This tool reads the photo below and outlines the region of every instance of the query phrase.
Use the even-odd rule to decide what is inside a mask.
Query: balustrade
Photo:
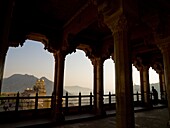
[[[54,97],[50,96],[38,96],[38,92],[35,96],[24,97],[26,96],[20,96],[18,92],[17,95],[13,97],[0,97],[0,112],[5,111],[16,111],[29,110],[33,110],[37,111],[38,109],[42,109],[51,108],[51,102]],[[83,107],[88,107],[92,109],[93,108],[94,96],[91,92],[90,95],[83,95],[80,93],[76,96],[70,95],[69,96],[67,92],[65,96],[63,96],[63,105],[62,105],[66,113],[68,113],[70,108],[73,107],[77,107],[77,109],[80,113]],[[116,95],[109,92],[110,93],[106,95],[103,95],[103,104],[112,106],[111,105],[116,103]],[[138,103],[141,102],[141,94],[137,92],[138,93],[133,94],[134,96],[134,102]],[[152,95],[150,95],[150,99],[152,99]]]

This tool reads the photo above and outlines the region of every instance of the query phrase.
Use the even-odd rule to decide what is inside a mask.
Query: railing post
[[[68,92],[66,92],[65,103],[66,112],[68,112]]]
[[[36,92],[35,103],[35,111],[37,111],[38,107],[38,92]]]
[[[54,93],[52,93],[51,100],[51,108],[53,111],[54,105]]]
[[[138,90],[136,94],[137,98],[137,103],[139,103],[139,97]]]
[[[16,102],[15,109],[16,113],[19,109],[19,92],[18,91],[16,98]]]
[[[90,106],[92,109],[92,92],[90,92]]]
[[[81,92],[79,92],[79,111],[81,111]]]
[[[111,105],[111,92],[109,92],[109,105]]]

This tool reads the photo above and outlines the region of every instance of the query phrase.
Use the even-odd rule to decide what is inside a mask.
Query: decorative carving
[[[159,62],[155,62],[152,67],[158,74],[161,73],[163,73],[164,69],[162,64]]]
[[[116,32],[127,31],[128,28],[127,19],[125,15],[122,14],[120,15],[119,16],[114,18],[114,19],[105,20],[105,21],[107,25],[111,30],[113,34],[118,33]]]
[[[106,16],[109,16],[116,12],[116,11],[120,9],[120,2],[121,4],[120,0],[113,0],[115,1],[111,0],[107,0],[103,1],[99,1],[98,4],[98,11],[102,13]]]
[[[47,37],[45,35],[37,33],[31,33],[27,35],[26,38],[27,39],[38,41],[44,44],[45,48],[44,46],[44,49],[48,49],[49,41]]]
[[[150,65],[148,61],[147,63],[147,60],[143,59],[145,58],[138,57],[133,61],[133,65],[137,68],[138,71],[143,70],[149,70]]]
[[[157,39],[157,42],[156,43],[158,47],[161,51],[163,53],[169,53],[170,49],[170,35],[169,37],[162,39]]]

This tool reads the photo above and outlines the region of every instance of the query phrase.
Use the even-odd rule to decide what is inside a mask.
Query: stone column
[[[116,84],[115,82],[116,88],[116,127],[119,128],[133,128],[135,127],[134,118],[134,113],[133,98],[133,94],[132,75],[132,65],[131,61],[130,48],[128,40],[128,35],[127,20],[125,16],[125,15],[122,14],[117,17],[113,18],[113,17],[105,21],[108,26],[111,30],[113,34],[114,42],[114,53],[115,69],[116,79],[115,77]]]
[[[1,55],[0,53],[0,96],[1,94],[2,84],[4,71],[4,67],[5,63],[6,53],[1,53],[1,52],[0,50]]]
[[[95,61],[96,60],[92,60],[93,68],[93,77],[94,75],[93,82],[93,86],[94,100],[94,110],[96,114],[97,108],[97,67]]]
[[[166,98],[166,91],[165,86],[164,73],[163,66],[162,62],[158,62],[158,61],[154,63],[152,67],[156,72],[159,76],[159,80],[160,90],[160,94],[161,100],[165,100]]]
[[[144,97],[144,105],[147,107],[151,107],[150,95],[150,91],[149,76],[149,66],[143,66],[143,83]]]
[[[143,68],[140,68],[139,73],[140,71],[140,82],[141,96],[141,100],[143,106],[144,103],[144,90],[143,77]]]
[[[170,51],[169,53],[170,49],[170,39],[168,40],[166,41],[168,42],[164,42],[158,46],[160,48],[163,55],[164,70],[165,78],[165,82],[167,94],[168,103],[169,115],[170,117]]]
[[[103,59],[98,57],[97,57],[92,60],[92,61],[94,68],[94,104],[95,114],[99,116],[101,116],[105,115],[105,112],[103,108],[103,94],[104,90],[103,89]]]
[[[166,100],[166,91],[165,82],[165,78],[163,77],[165,77],[163,72],[161,72],[160,71],[159,76],[160,90],[161,96],[161,100]]]
[[[4,1],[1,3],[3,15],[1,15],[0,34],[0,95],[1,93],[2,84],[3,76],[5,62],[5,60],[6,54],[9,46],[8,37],[9,39],[10,28],[12,15],[15,2],[14,0],[9,0],[11,1],[7,0],[9,1]]]
[[[64,121],[64,116],[62,110],[62,105],[63,89],[64,73],[65,57],[66,54],[61,51],[58,51],[54,54],[55,58],[55,71],[54,86],[53,94],[56,99],[54,97],[53,112],[54,112],[53,115],[53,120],[60,123],[62,121]]]

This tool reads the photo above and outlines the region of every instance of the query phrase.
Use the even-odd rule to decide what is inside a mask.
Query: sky
[[[6,78],[14,74],[24,74],[33,75],[39,78],[43,77],[43,76],[47,78],[52,81],[53,81],[54,77],[54,59],[53,54],[44,49],[44,45],[40,42],[33,41],[29,40],[26,40],[26,41],[22,47],[21,46],[14,48],[16,47],[10,47],[7,53],[4,71],[4,78]],[[92,88],[93,88],[93,66],[90,60],[86,56],[84,52],[80,50],[76,50],[76,52],[71,54],[67,54],[65,61],[64,82],[64,86],[71,86],[78,85],[83,87]],[[104,89],[109,90],[114,90],[115,75],[114,65],[113,60],[109,59],[106,59],[104,63]],[[150,78],[149,76],[150,83],[158,83],[159,79],[158,75],[155,71],[150,68],[149,70]],[[132,75],[133,79],[133,84],[141,85],[140,84],[140,80],[139,73],[135,67],[132,67],[133,71]]]

